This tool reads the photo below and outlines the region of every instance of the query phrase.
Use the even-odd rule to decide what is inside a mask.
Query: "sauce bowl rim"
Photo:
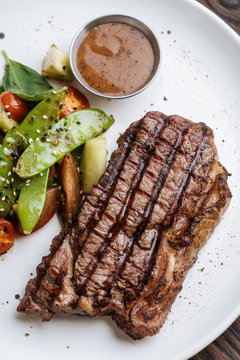
[[[162,60],[162,53],[161,48],[159,42],[157,38],[151,29],[145,23],[138,19],[131,16],[119,14],[111,14],[105,15],[92,19],[79,28],[72,40],[69,52],[70,64],[73,73],[76,80],[87,90],[94,94],[104,98],[111,99],[123,99],[128,98],[134,96],[138,94],[147,88],[153,81],[156,77],[159,71]],[[153,49],[154,53],[154,69],[153,73],[147,82],[143,83],[145,84],[137,90],[131,93],[122,95],[118,95],[106,94],[96,90],[88,84],[82,77],[78,69],[77,64],[77,53],[80,45],[85,36],[90,32],[90,30],[99,25],[106,24],[109,23],[120,23],[128,25],[133,27],[139,31],[143,33],[150,43]],[[134,24],[139,26],[137,28]]]

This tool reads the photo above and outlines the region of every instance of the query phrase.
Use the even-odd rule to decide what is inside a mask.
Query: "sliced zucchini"
[[[104,172],[106,168],[107,162],[107,143],[105,137],[98,137],[88,141],[85,143],[80,163],[81,179],[83,191],[86,193],[90,193],[93,187],[97,183],[101,176]]]
[[[14,127],[18,127],[18,122],[17,122],[14,120],[12,118],[5,110],[1,101],[0,102],[0,130],[5,133],[6,133],[11,129]]]
[[[60,49],[55,45],[51,45],[51,46],[43,60],[42,67],[42,76],[52,79],[64,80],[69,81],[73,80],[74,76],[71,70],[69,58],[68,53]]]

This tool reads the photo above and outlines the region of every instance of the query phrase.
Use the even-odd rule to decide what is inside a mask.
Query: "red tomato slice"
[[[6,252],[12,247],[14,240],[16,236],[16,232],[14,227],[11,222],[8,221],[4,219],[0,219],[0,255]]]
[[[16,121],[20,122],[27,116],[28,112],[28,107],[27,103],[16,95],[8,91],[4,91],[0,96],[3,106],[6,112],[9,112],[11,117]]]
[[[75,111],[80,111],[78,110],[86,109],[90,107],[88,99],[79,90],[72,86],[66,86],[68,91],[60,116],[60,118],[62,118]]]

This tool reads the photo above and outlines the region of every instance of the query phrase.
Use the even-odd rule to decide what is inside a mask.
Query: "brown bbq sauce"
[[[153,71],[154,59],[154,53],[151,44],[144,34],[129,25],[118,23],[108,23],[96,27],[91,30],[83,40],[79,48],[77,58],[77,65],[83,79],[94,89],[104,94],[115,95],[121,95],[133,93],[139,89],[147,82]]]

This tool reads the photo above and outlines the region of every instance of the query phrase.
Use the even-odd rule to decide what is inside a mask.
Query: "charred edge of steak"
[[[45,304],[42,305],[40,302],[36,301],[35,296],[36,292],[38,289],[49,265],[51,260],[59,247],[62,243],[66,235],[68,234],[69,230],[68,225],[62,229],[59,235],[54,238],[50,247],[50,255],[42,257],[42,262],[38,265],[36,270],[37,276],[33,279],[28,282],[26,286],[25,293],[24,297],[18,306],[17,309],[18,312],[26,312],[33,315],[36,313],[40,313],[44,317],[50,320],[51,315],[45,307]]]

